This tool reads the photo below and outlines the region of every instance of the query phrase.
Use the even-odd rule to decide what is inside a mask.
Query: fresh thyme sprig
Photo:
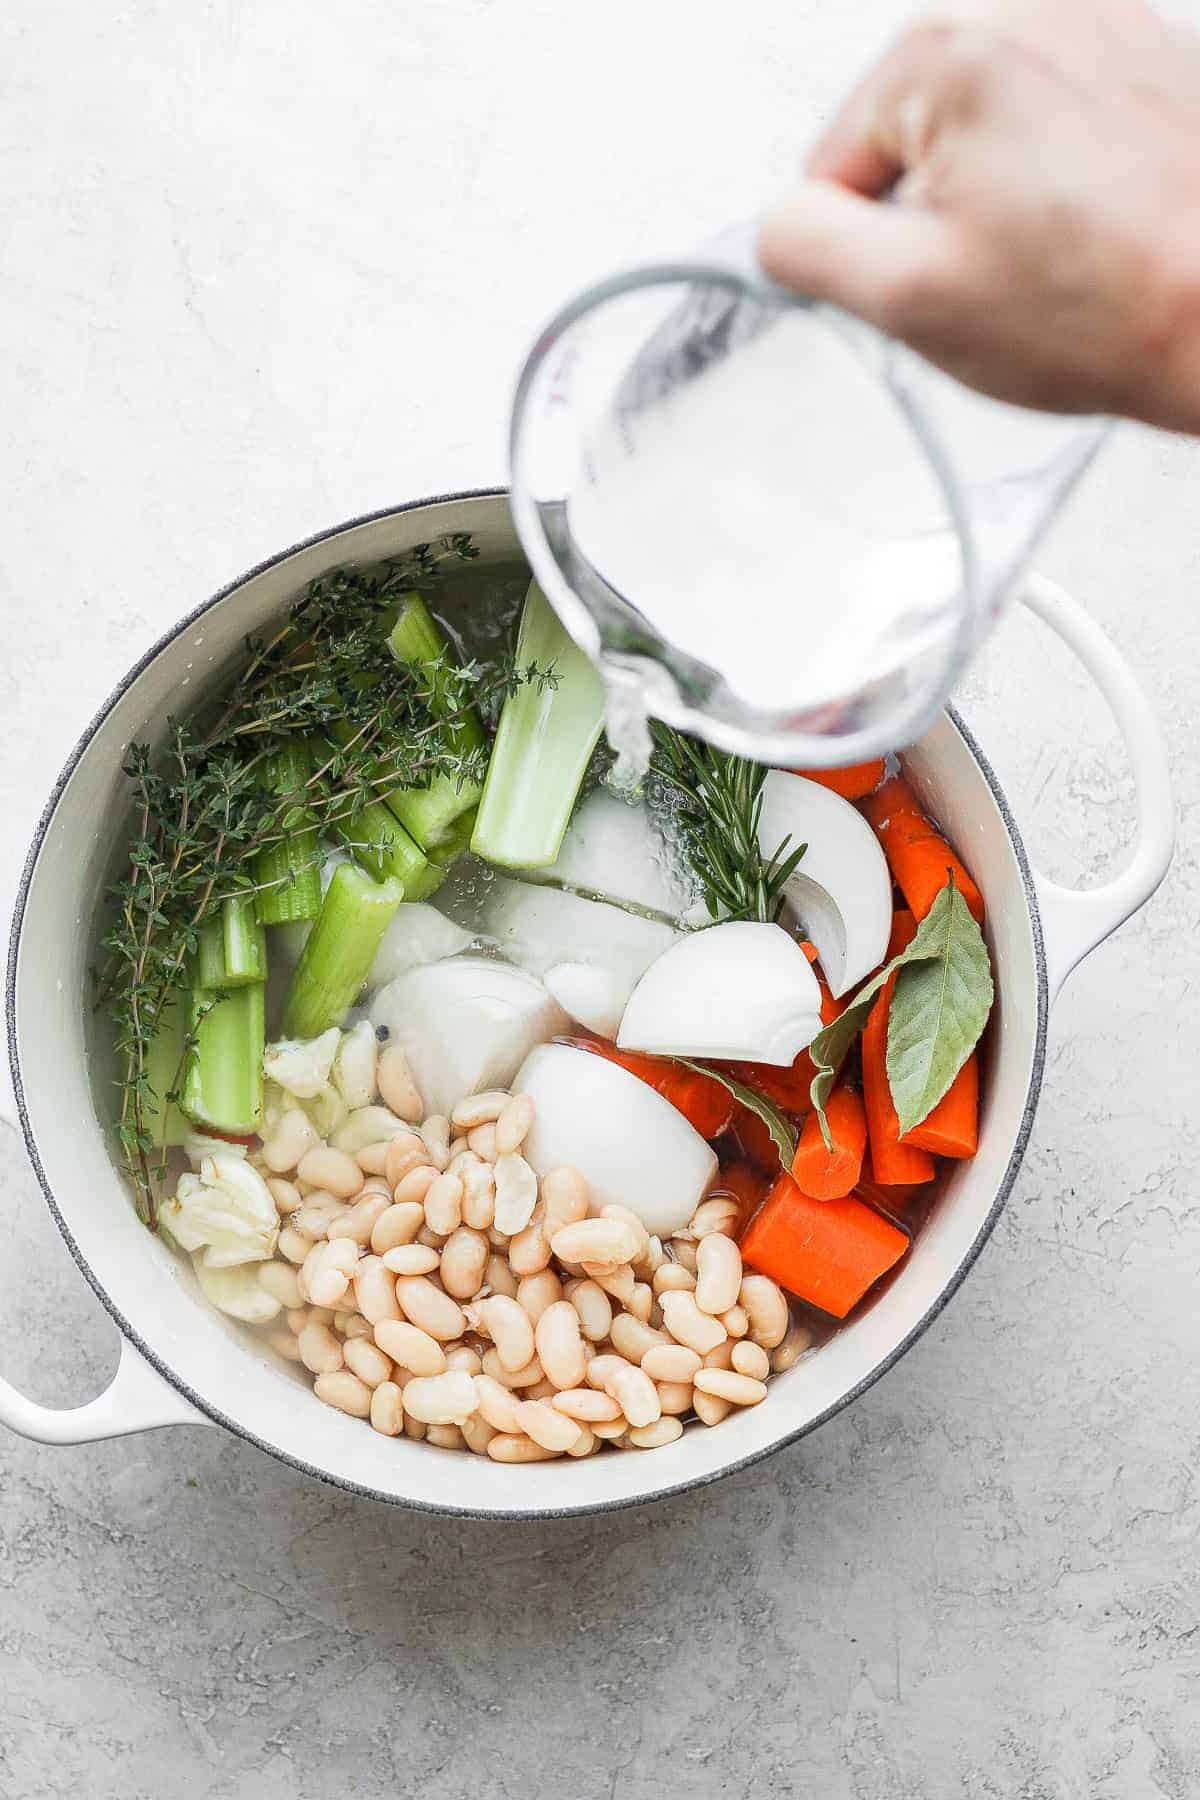
[[[764,854],[758,842],[765,768],[687,737],[661,722],[652,721],[652,771],[675,796],[677,817],[689,859],[700,882],[711,917],[774,923],[782,909],[785,885],[808,848],[805,843],[792,850],[787,836],[770,856]]]
[[[255,891],[251,859],[304,824],[326,834],[392,789],[427,786],[436,776],[477,783],[486,771],[487,746],[465,745],[455,728],[473,712],[491,719],[507,693],[524,680],[553,680],[552,671],[518,670],[510,663],[397,663],[386,638],[400,593],[436,584],[442,564],[476,557],[470,537],[457,534],[372,574],[345,568],[312,583],[274,634],[247,640],[248,662],[218,702],[189,723],[172,722],[163,749],[132,745],[123,766],[133,788],[135,815],[128,869],[111,890],[114,919],[100,942],[106,958],[98,977],[97,1002],[111,1013],[120,1068],[119,1143],[144,1219],[153,1226],[164,1157],[147,1123],[154,1101],[165,1111],[174,1094],[153,1095],[146,1062],[166,1007],[180,996],[203,918],[229,895]],[[263,780],[264,762],[292,740],[323,740],[335,726],[338,732],[301,793],[277,794]]]

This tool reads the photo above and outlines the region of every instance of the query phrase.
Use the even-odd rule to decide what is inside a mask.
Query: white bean
[[[447,1293],[457,1300],[471,1299],[483,1284],[489,1257],[489,1245],[486,1236],[461,1225],[448,1238],[441,1252],[440,1278]]]
[[[811,1346],[813,1335],[809,1327],[798,1322],[791,1324],[783,1340],[772,1350],[770,1358],[772,1372],[781,1373],[792,1368]]]
[[[292,1309],[300,1306],[302,1299],[297,1271],[287,1262],[263,1262],[259,1267],[258,1280],[264,1291],[278,1301],[282,1307]]]
[[[646,1426],[661,1418],[662,1410],[655,1385],[641,1369],[629,1366],[615,1372],[604,1387],[620,1405],[631,1427]]]
[[[459,1170],[463,1184],[462,1218],[464,1223],[474,1229],[486,1231],[494,1225],[495,1195],[495,1171],[491,1164],[474,1159],[472,1165]]]
[[[288,1217],[297,1210],[301,1203],[301,1196],[295,1184],[280,1176],[267,1176],[267,1185],[274,1201],[280,1217]]]
[[[438,1175],[426,1191],[423,1202],[426,1221],[430,1228],[444,1237],[449,1237],[461,1224],[461,1207],[464,1189],[460,1176],[447,1171]]]
[[[405,1127],[404,1121],[387,1108],[373,1105],[365,1105],[350,1112],[347,1118],[331,1135],[330,1142],[333,1147],[344,1151],[358,1159],[361,1152],[374,1145],[384,1146],[380,1159],[386,1159],[386,1147]]]
[[[520,1426],[524,1433],[547,1450],[565,1452],[573,1445],[579,1434],[578,1424],[543,1400],[526,1400],[519,1404]]]
[[[660,1406],[664,1415],[681,1416],[692,1410],[694,1395],[694,1391],[691,1382],[680,1382],[660,1381],[655,1384]]]
[[[705,1353],[702,1366],[706,1368],[727,1370],[732,1369],[732,1354],[734,1346],[734,1340],[726,1338],[723,1342],[710,1351]]]
[[[627,1433],[629,1426],[624,1414],[619,1414],[615,1420],[590,1422],[589,1428],[596,1438],[606,1441],[615,1441],[621,1439]]]
[[[322,1144],[305,1152],[297,1166],[297,1174],[301,1180],[311,1182],[343,1201],[356,1197],[363,1185],[364,1173],[354,1158],[345,1152]]]
[[[423,1276],[401,1276],[396,1279],[396,1293],[401,1309],[411,1322],[440,1341],[454,1341],[461,1337],[466,1329],[466,1318],[457,1302]]]
[[[462,1422],[460,1430],[467,1449],[478,1456],[486,1454],[489,1443],[496,1434],[493,1426],[477,1414]]]
[[[619,1204],[609,1203],[602,1207],[599,1214],[601,1218],[621,1220],[636,1234],[637,1248],[630,1257],[621,1259],[637,1262],[647,1255],[650,1243],[649,1234],[640,1216],[629,1208]]]
[[[581,1458],[589,1455],[600,1449],[600,1443],[594,1432],[585,1425],[581,1424],[574,1444],[568,1447],[567,1455],[573,1458]]]
[[[405,1053],[398,1044],[386,1044],[377,1057],[376,1082],[381,1098],[394,1114],[409,1123],[416,1123],[422,1116],[424,1109],[423,1102],[414,1080]]]
[[[345,1214],[348,1209],[340,1202],[318,1190],[313,1192],[292,1216],[292,1227],[314,1240],[326,1238],[331,1223]]]
[[[741,1209],[737,1201],[727,1197],[717,1196],[702,1202],[689,1222],[688,1230],[696,1240],[701,1241],[705,1237],[715,1233],[731,1236],[736,1229]]]
[[[730,1369],[704,1368],[695,1376],[695,1386],[697,1390],[729,1401],[738,1406],[752,1406],[760,1403],[767,1396],[767,1388],[764,1382]]]
[[[680,1291],[672,1292],[668,1291],[660,1298],[666,1328],[672,1337],[703,1355],[725,1342],[726,1332],[720,1321],[700,1311],[692,1294]]]
[[[467,1132],[467,1145],[481,1160],[494,1163],[497,1154],[496,1147],[495,1124],[489,1121],[475,1126]]]
[[[427,1425],[457,1424],[476,1410],[477,1403],[473,1378],[464,1371],[449,1370],[437,1376],[415,1377],[407,1383],[403,1391],[404,1413]]]
[[[630,1261],[639,1249],[639,1239],[634,1229],[624,1219],[586,1218],[575,1223],[560,1227],[551,1237],[551,1247],[555,1256],[565,1261],[583,1264],[595,1264],[613,1270]],[[630,1280],[632,1290],[632,1270]]]
[[[717,1317],[737,1304],[742,1280],[742,1260],[737,1244],[729,1237],[715,1231],[701,1238],[697,1248],[697,1282],[694,1301],[701,1311]]]
[[[557,1229],[581,1221],[587,1217],[588,1201],[586,1186],[580,1172],[571,1165],[560,1165],[546,1172],[541,1182],[541,1196],[545,1208],[548,1234],[552,1239]]]
[[[658,1420],[643,1426],[632,1426],[628,1434],[630,1443],[641,1449],[651,1449],[661,1447],[675,1441],[682,1435],[683,1427],[678,1417],[663,1417]]]
[[[503,1295],[493,1295],[479,1304],[478,1314],[484,1328],[492,1340],[501,1362],[506,1370],[510,1372],[523,1368],[533,1359],[535,1351],[535,1337],[533,1323],[516,1300]]]
[[[585,1379],[588,1385],[607,1392],[610,1379],[623,1370],[632,1367],[624,1357],[610,1353],[601,1353],[593,1358],[586,1369]]]
[[[606,1392],[584,1387],[579,1387],[556,1392],[550,1403],[554,1408],[572,1418],[589,1424],[614,1420],[622,1414],[619,1402]]]
[[[430,1163],[419,1163],[407,1171],[396,1184],[393,1191],[395,1202],[401,1204],[417,1202],[423,1203],[429,1189],[437,1177],[438,1172]]]
[[[396,1275],[421,1275],[430,1274],[439,1269],[440,1257],[438,1250],[422,1244],[400,1245],[386,1252],[382,1259],[385,1268]]]
[[[710,1427],[721,1422],[732,1411],[732,1403],[701,1390],[693,1393],[693,1410],[702,1423]]]
[[[587,1364],[583,1349],[579,1315],[573,1305],[565,1301],[557,1301],[546,1308],[537,1321],[534,1336],[537,1356],[547,1377],[558,1390],[577,1388],[584,1380]]]
[[[626,1310],[644,1324],[649,1324],[654,1308],[654,1297],[652,1289],[648,1283],[641,1281],[636,1281]]]
[[[626,1264],[615,1267],[607,1263],[584,1261],[581,1265],[586,1277],[592,1280],[610,1296],[618,1300],[623,1307],[628,1307],[633,1300],[636,1283],[631,1266]]]
[[[501,1090],[490,1090],[465,1097],[451,1110],[451,1122],[458,1131],[467,1132],[481,1124],[496,1122],[510,1101],[510,1094]]]
[[[551,1260],[551,1250],[545,1227],[545,1214],[544,1207],[537,1205],[528,1224],[511,1238],[508,1249],[508,1257],[511,1269],[518,1277],[535,1276],[541,1271],[546,1270]]]
[[[613,1320],[610,1335],[614,1350],[634,1364],[640,1364],[647,1352],[655,1348],[668,1346],[672,1340],[665,1333],[656,1331],[631,1314],[622,1312],[616,1315]]]
[[[424,1223],[423,1209],[419,1201],[390,1205],[376,1220],[371,1236],[371,1249],[376,1255],[383,1256],[387,1251],[413,1242]]]
[[[436,1339],[409,1322],[397,1319],[384,1319],[375,1324],[374,1335],[376,1344],[397,1366],[415,1376],[435,1376],[445,1371],[448,1365],[444,1350]]]
[[[355,1153],[355,1159],[366,1174],[370,1176],[383,1176],[385,1172],[387,1155],[391,1139],[383,1142],[371,1142]]]
[[[345,1364],[371,1389],[390,1379],[392,1372],[392,1361],[365,1337],[357,1337],[347,1340],[342,1348]]]
[[[425,1441],[433,1447],[459,1451],[465,1449],[465,1442],[461,1428],[457,1424],[428,1425]]]
[[[479,1352],[464,1343],[460,1343],[449,1348],[446,1352],[446,1366],[451,1369],[464,1370],[473,1376],[482,1373],[482,1360]]]
[[[365,1419],[371,1414],[371,1391],[348,1369],[338,1369],[318,1374],[314,1383],[313,1392],[319,1400],[354,1417]]]
[[[752,1342],[735,1342],[732,1352],[732,1367],[738,1373],[764,1383],[771,1369],[771,1361],[766,1351],[760,1346]]]
[[[286,1359],[293,1362],[297,1362],[301,1360],[296,1338],[287,1330],[275,1330],[267,1334],[267,1341],[271,1348]]]
[[[474,1378],[477,1405],[480,1414],[487,1424],[497,1431],[516,1434],[520,1432],[519,1415],[520,1402],[512,1391],[485,1373]]]
[[[493,1293],[515,1298],[518,1292],[518,1283],[504,1257],[496,1253],[490,1254],[485,1274],[485,1284]]]
[[[271,1136],[262,1145],[262,1155],[266,1166],[276,1174],[285,1174],[295,1170],[304,1156],[320,1145],[320,1138],[305,1112],[294,1107],[285,1111],[276,1124]]]
[[[496,1120],[496,1147],[499,1157],[517,1151],[524,1140],[533,1122],[534,1116],[534,1102],[528,1094],[520,1093],[509,1099]]]
[[[651,1284],[656,1297],[660,1299],[667,1291],[694,1291],[696,1284],[696,1274],[677,1263],[666,1261],[654,1273]]]
[[[594,1280],[584,1280],[576,1283],[570,1294],[570,1301],[580,1318],[582,1332],[585,1338],[594,1343],[601,1343],[608,1337],[612,1322],[612,1307],[608,1296]]]
[[[336,1329],[347,1339],[370,1338],[373,1334],[373,1326],[361,1313],[355,1312],[347,1314],[339,1313],[335,1315],[334,1324]]]
[[[285,1226],[280,1230],[277,1241],[277,1249],[282,1256],[295,1265],[302,1265],[314,1244],[314,1240],[304,1233],[291,1226]]]
[[[450,1128],[449,1120],[442,1115],[432,1114],[427,1117],[418,1128],[421,1137],[426,1147],[428,1157],[438,1171],[444,1171],[449,1160],[449,1150]]]
[[[745,1338],[749,1332],[749,1317],[745,1310],[739,1303],[728,1309],[720,1315],[721,1321],[730,1337],[737,1339]]]
[[[539,1359],[535,1357],[523,1367],[515,1370],[507,1370],[497,1351],[493,1348],[486,1351],[483,1357],[483,1372],[504,1386],[513,1389],[522,1389],[534,1387],[545,1378]]]
[[[370,1398],[370,1423],[375,1430],[385,1436],[394,1437],[399,1436],[403,1428],[403,1412],[402,1391],[394,1382],[387,1380],[376,1386]]]
[[[390,1207],[391,1201],[390,1194],[385,1190],[382,1194],[376,1191],[365,1194],[349,1207],[345,1215],[331,1222],[328,1233],[330,1241],[343,1236],[364,1247],[370,1241],[376,1222]]]
[[[538,1272],[527,1275],[519,1281],[515,1297],[534,1323],[535,1330],[540,1319],[549,1307],[561,1301],[563,1297],[561,1283],[557,1275],[550,1269],[543,1269]]]
[[[669,1247],[676,1264],[695,1275],[697,1266],[696,1255],[696,1245],[694,1241],[677,1236],[669,1240]]]
[[[300,1358],[306,1367],[315,1374],[330,1373],[341,1368],[344,1359],[342,1346],[334,1334],[326,1325],[313,1323],[309,1321],[299,1335],[297,1342]]]
[[[394,1278],[381,1258],[370,1255],[361,1260],[355,1272],[355,1292],[358,1309],[374,1327],[382,1321],[398,1319],[400,1311],[396,1296]]]
[[[548,1450],[525,1435],[498,1433],[487,1445],[487,1455],[493,1460],[503,1463],[526,1463],[553,1459],[559,1452]]]
[[[642,1358],[641,1367],[655,1382],[690,1383],[702,1365],[702,1359],[696,1351],[684,1345],[675,1343],[666,1343],[650,1348]]]
[[[770,1350],[781,1344],[788,1330],[790,1315],[787,1299],[778,1285],[768,1277],[755,1273],[749,1273],[743,1276],[739,1299],[750,1320],[750,1337],[764,1349]]]
[[[394,1187],[410,1169],[427,1161],[426,1151],[423,1139],[415,1131],[407,1130],[396,1134],[387,1147],[384,1162],[384,1175],[390,1186]]]

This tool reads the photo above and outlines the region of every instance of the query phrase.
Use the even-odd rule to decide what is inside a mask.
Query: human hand
[[[992,4],[919,23],[906,32],[852,94],[808,159],[806,180],[762,225],[758,251],[765,270],[781,283],[848,309],[909,344],[968,384],[1000,398],[1050,410],[1107,412],[1200,432],[1200,43],[1179,34],[1138,0],[1056,0],[1055,7]]]

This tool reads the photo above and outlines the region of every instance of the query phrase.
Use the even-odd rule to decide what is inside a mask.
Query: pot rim
[[[252,566],[180,618],[128,669],[80,734],[54,784],[39,819],[24,863],[13,910],[6,971],[5,1002],[9,1068],[26,1150],[49,1210],[77,1267],[120,1332],[165,1382],[212,1422],[301,1473],[358,1496],[432,1515],[476,1519],[526,1520],[575,1517],[625,1510],[698,1489],[747,1469],[812,1433],[848,1406],[891,1370],[948,1305],[986,1245],[1017,1178],[1030,1137],[1044,1074],[1049,1006],[1049,980],[1037,891],[1022,836],[994,770],[955,707],[944,709],[982,774],[999,811],[1019,869],[1032,931],[1036,989],[1036,1028],[1028,1087],[1014,1146],[992,1204],[971,1245],[944,1288],[899,1343],[873,1370],[823,1411],[769,1445],[710,1471],[665,1485],[651,1494],[568,1506],[527,1508],[478,1508],[467,1505],[435,1505],[347,1479],[269,1443],[220,1410],[204,1396],[178,1377],[117,1306],[83,1255],[59,1207],[42,1164],[25,1099],[16,1018],[17,962],[27,903],[37,859],[66,786],[101,725],[141,674],[189,627],[255,577],[300,552],[361,526],[449,502],[507,498],[509,490],[502,486],[451,491],[376,509],[323,529]]]

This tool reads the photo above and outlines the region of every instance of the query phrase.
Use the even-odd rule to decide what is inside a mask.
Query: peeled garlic
[[[342,1034],[335,1025],[317,1038],[309,1040],[283,1040],[267,1046],[263,1059],[264,1074],[294,1097],[306,1101],[315,1099],[329,1084],[335,1058],[341,1045]]]
[[[183,1249],[197,1254],[197,1260],[210,1270],[263,1261],[273,1255],[279,1224],[278,1211],[263,1176],[248,1163],[243,1152],[232,1148],[204,1157],[199,1174],[181,1174],[174,1196],[163,1203],[159,1211],[160,1224]]]

